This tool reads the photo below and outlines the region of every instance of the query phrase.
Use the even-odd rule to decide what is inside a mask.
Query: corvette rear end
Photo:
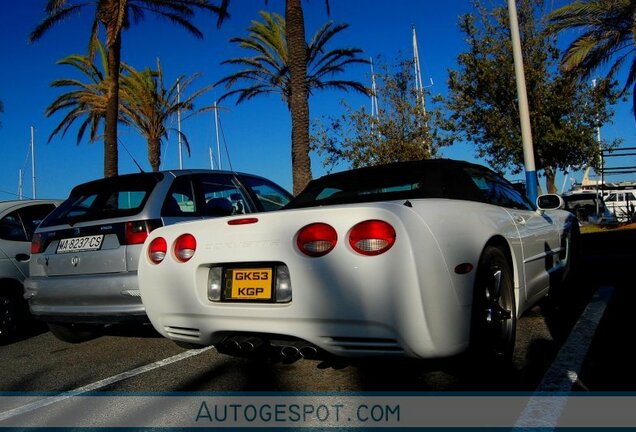
[[[174,340],[201,345],[217,345],[221,350],[250,352],[273,344],[279,347],[283,356],[314,355],[321,351],[348,357],[381,355],[389,356],[437,357],[455,354],[465,349],[468,343],[473,274],[447,267],[447,259],[426,224],[414,210],[399,203],[377,203],[373,205],[342,206],[338,208],[290,210],[246,218],[232,218],[163,228],[151,234],[139,273],[142,297],[150,319],[161,334]],[[468,240],[463,250],[464,257],[453,257],[457,265],[468,261],[475,248]],[[428,205],[437,209],[453,203],[433,200]]]

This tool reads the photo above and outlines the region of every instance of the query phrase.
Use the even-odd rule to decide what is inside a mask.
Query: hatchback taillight
[[[350,232],[349,237],[349,244],[355,251],[363,255],[371,256],[381,254],[389,250],[395,242],[396,233],[393,227],[386,222],[378,220],[367,220],[354,226]]]
[[[166,255],[167,251],[167,243],[165,239],[161,237],[153,239],[150,243],[148,247],[148,256],[151,262],[155,264],[161,263],[164,259]]]
[[[131,245],[144,243],[150,231],[145,221],[136,221],[132,222],[127,222],[126,225],[126,233],[125,231],[126,244]]]
[[[298,232],[296,242],[300,251],[309,256],[314,257],[319,257],[327,254],[337,245],[337,234],[334,228],[327,224],[323,223],[313,223],[304,227]]]
[[[183,234],[175,240],[174,249],[175,256],[179,262],[186,262],[190,260],[193,256],[196,250],[197,243],[195,238],[190,234]]]
[[[31,254],[37,254],[43,252],[44,246],[43,237],[42,239],[42,234],[38,233],[36,233],[33,237],[31,245]]]

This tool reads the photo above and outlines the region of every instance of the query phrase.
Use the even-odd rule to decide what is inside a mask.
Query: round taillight
[[[175,240],[174,251],[175,255],[177,259],[182,262],[186,262],[192,258],[196,250],[196,239],[190,234],[183,234]]]
[[[298,232],[297,239],[297,245],[300,251],[309,256],[314,257],[318,257],[323,256],[330,252],[336,245],[337,241],[337,234],[334,228],[324,223],[312,223],[304,227]]]
[[[167,243],[165,239],[161,237],[159,237],[152,240],[149,245],[148,250],[148,256],[151,262],[155,264],[161,263],[164,259],[166,255],[167,249]]]
[[[381,254],[389,250],[395,242],[396,233],[393,227],[386,222],[378,220],[369,220],[357,224],[352,229],[349,235],[349,242],[351,247],[357,252],[363,255],[372,256]]]

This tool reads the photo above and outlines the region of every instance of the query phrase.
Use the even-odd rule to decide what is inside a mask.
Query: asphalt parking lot
[[[633,367],[636,360],[631,342],[635,327],[633,316],[633,306],[636,301],[636,294],[633,274],[636,264],[636,229],[630,229],[583,235],[583,244],[585,260],[584,281],[599,286],[611,286],[615,287],[612,297],[609,301],[604,315],[596,332],[594,339],[579,375],[581,390],[600,391],[636,391],[636,373]]]
[[[80,344],[67,344],[56,339],[42,327],[38,327],[29,335],[21,340],[0,348],[0,390],[6,394],[46,394],[100,392],[127,394],[179,392],[429,392],[467,392],[471,393],[556,391],[567,392],[636,392],[636,375],[633,370],[634,356],[630,343],[633,304],[636,299],[629,273],[635,262],[636,230],[582,235],[583,260],[580,273],[572,282],[560,303],[548,299],[529,311],[519,320],[516,351],[512,364],[507,368],[486,368],[482,365],[468,365],[460,359],[433,361],[365,361],[353,363],[326,362],[303,360],[288,364],[277,362],[228,357],[210,349],[188,351],[159,336],[150,328],[115,328],[108,335]],[[550,374],[559,377],[556,384],[545,381]]]

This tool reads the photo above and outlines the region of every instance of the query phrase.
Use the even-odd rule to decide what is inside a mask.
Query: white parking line
[[[572,330],[565,343],[559,351],[554,361],[544,376],[517,422],[516,428],[540,427],[545,428],[555,428],[560,417],[567,403],[567,396],[561,395],[571,390],[573,384],[578,381],[578,374],[608,302],[615,288],[606,286],[599,288]],[[555,396],[549,395],[556,392]]]
[[[203,348],[194,350],[189,350],[177,355],[143,366],[113,376],[73,390],[39,400],[2,413],[0,413],[0,422],[7,419],[33,411],[81,394],[97,390],[118,382],[168,365],[203,353],[213,348],[213,346]]]

